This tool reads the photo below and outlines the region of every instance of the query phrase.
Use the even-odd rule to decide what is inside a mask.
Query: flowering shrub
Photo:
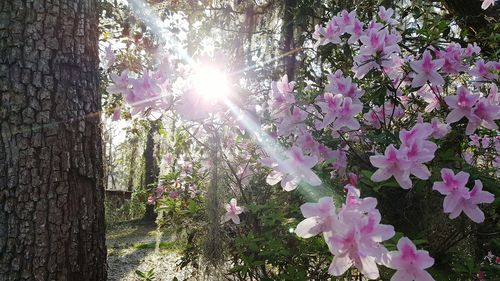
[[[267,236],[266,232],[256,234],[265,223],[265,217],[256,210],[255,200],[260,197],[254,194],[256,177],[267,171],[266,183],[270,186],[278,184],[285,192],[295,191],[310,202],[302,204],[300,209],[304,218],[293,231],[301,238],[311,238],[320,234],[333,258],[327,272],[333,276],[344,276],[354,268],[367,279],[381,278],[380,266],[396,270],[390,280],[434,280],[428,270],[454,246],[470,234],[454,237],[458,224],[441,220],[445,212],[453,220],[463,213],[473,222],[460,219],[461,231],[476,228],[475,224],[499,219],[493,207],[487,207],[499,193],[497,180],[500,154],[497,122],[500,118],[500,101],[496,84],[499,80],[500,61],[486,61],[479,56],[480,48],[472,44],[463,47],[456,43],[438,42],[407,46],[405,39],[418,36],[417,31],[400,30],[398,24],[404,20],[391,9],[380,7],[376,16],[367,20],[359,19],[356,11],[341,11],[324,25],[317,25],[313,37],[318,48],[339,45],[347,46],[344,56],[351,64],[350,68],[332,70],[327,76],[328,84],[323,87],[320,83],[302,87],[303,82],[290,81],[286,75],[272,83],[268,104],[261,119],[267,132],[258,131],[234,110],[221,111],[224,105],[215,100],[195,108],[198,101],[188,83],[181,84],[182,92],[166,98],[161,95],[163,87],[170,89],[177,81],[169,80],[161,67],[150,73],[146,71],[137,78],[131,78],[126,71],[112,78],[115,83],[108,90],[122,95],[134,114],[172,109],[188,121],[202,121],[200,127],[213,137],[205,139],[213,142],[227,169],[223,172],[215,172],[216,177],[223,174],[232,179],[227,196],[226,214],[221,214],[221,222],[229,225],[231,221],[242,226],[227,226],[228,232],[253,245],[256,235]],[[265,255],[253,260],[263,248],[248,246],[253,253],[239,251],[232,245],[234,271],[244,275],[253,267],[267,275],[266,262],[279,267]],[[387,200],[400,201],[426,211],[412,214],[410,218],[396,219],[398,210],[392,209]],[[418,238],[423,232],[429,245],[429,251],[419,250],[409,237]],[[440,224],[451,226],[445,238],[429,236]],[[217,165],[201,151],[199,157],[207,169]],[[176,201],[179,193],[171,191],[168,202]],[[223,130],[220,124],[229,125],[232,129]],[[442,208],[436,208],[436,202],[443,200]],[[156,197],[166,197],[162,190]],[[269,196],[261,200],[268,205]],[[258,142],[259,149],[250,142]],[[345,196],[345,200],[339,200],[339,195]],[[239,265],[245,263],[245,272]]]

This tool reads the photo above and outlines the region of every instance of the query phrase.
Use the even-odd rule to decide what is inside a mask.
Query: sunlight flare
[[[196,93],[205,98],[211,100],[218,100],[224,97],[227,97],[230,91],[227,75],[220,70],[215,67],[209,66],[203,66],[198,68],[197,69],[192,76],[192,80]]]

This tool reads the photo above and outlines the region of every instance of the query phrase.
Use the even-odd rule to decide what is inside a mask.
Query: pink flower
[[[147,200],[147,203],[150,204],[154,204],[156,201],[156,197],[152,196],[149,196]]]
[[[305,156],[299,147],[293,146],[290,151],[286,152],[286,159],[282,160],[268,158],[262,159],[261,163],[273,169],[273,171],[267,176],[266,181],[269,185],[274,185],[281,181],[282,188],[286,191],[291,191],[297,188],[300,182],[303,181],[313,186],[317,186],[321,184],[321,179],[310,169],[317,164],[318,160],[317,156]]]
[[[479,179],[474,181],[475,185],[468,195],[468,198],[462,198],[461,202],[457,205],[450,215],[451,219],[458,217],[462,211],[473,221],[477,223],[481,223],[485,220],[484,214],[477,205],[483,203],[492,203],[494,200],[494,195],[486,191],[482,191],[482,183]]]
[[[428,179],[430,177],[431,173],[423,163],[429,162],[434,158],[434,154],[437,149],[437,144],[427,140],[433,132],[432,125],[428,123],[418,123],[409,131],[402,129],[398,135],[402,143],[400,150],[406,155],[406,159],[410,162],[410,173],[414,175],[418,178],[424,180]]]
[[[313,34],[313,39],[314,39],[318,40],[315,45],[316,46],[325,45],[329,43],[335,44],[339,44],[341,42],[340,37],[341,33],[341,29],[333,19],[326,24],[326,27],[321,26],[316,24],[315,31]]]
[[[471,141],[470,140],[469,145],[473,146],[480,147],[480,137],[478,135],[474,134],[472,135],[470,135],[469,138]]]
[[[340,106],[337,119],[332,123],[331,131],[336,131],[341,129],[345,127],[351,130],[356,130],[360,128],[360,125],[355,116],[362,111],[363,106],[360,104],[354,104],[350,97],[345,97],[343,100],[342,105]]]
[[[435,139],[441,139],[445,137],[451,130],[451,126],[448,124],[440,122],[438,118],[437,117],[433,117],[431,121],[432,133],[432,137]]]
[[[477,43],[470,44],[470,42],[464,52],[464,56],[469,57],[473,55],[474,54],[479,54],[481,50],[481,49],[478,45],[477,47]]]
[[[431,112],[436,109],[438,110],[441,108],[441,104],[439,99],[438,96],[431,91],[427,91],[421,92],[419,90],[420,94],[420,95],[427,104],[428,104],[424,110],[426,112]],[[425,86],[420,89],[422,89],[426,88]],[[439,87],[437,86],[432,86],[435,87]],[[435,91],[438,92],[440,91]]]
[[[445,213],[451,213],[461,201],[464,198],[469,198],[469,191],[466,185],[469,178],[469,174],[465,172],[460,172],[455,175],[453,171],[447,168],[443,168],[441,171],[442,182],[435,182],[433,185],[433,189],[439,192],[443,195],[445,195],[445,198],[443,202],[443,208]]]
[[[454,96],[448,96],[444,98],[446,103],[452,110],[446,117],[446,123],[453,123],[457,122],[464,117],[471,119],[472,109],[475,104],[479,98],[479,94],[472,94],[467,88],[463,86],[459,86],[457,89],[457,94]]]
[[[444,59],[440,59],[432,60],[432,57],[429,51],[425,51],[421,60],[410,62],[410,66],[416,73],[416,74],[412,81],[412,87],[417,88],[422,86],[428,81],[434,85],[444,85],[444,80],[441,75],[437,72],[444,64]]]
[[[350,34],[351,35],[349,39],[348,38],[348,43],[351,44],[357,43],[359,39],[362,35],[364,35],[363,27],[363,23],[357,19],[354,19],[354,20],[353,24],[347,27],[346,28],[346,32]]]
[[[481,7],[484,11],[485,10],[491,6],[494,6],[495,4],[495,0],[481,0],[483,1]]]
[[[112,45],[110,42],[109,44],[105,49],[105,58],[107,62],[106,64],[106,68],[108,68],[112,66],[116,61],[116,56],[113,51],[112,49]]]
[[[232,198],[229,203],[225,205],[226,213],[223,218],[223,222],[227,222],[227,221],[231,220],[236,224],[240,224],[240,219],[238,215],[242,213],[244,208],[237,206],[237,200],[234,198]]]
[[[472,165],[473,161],[474,154],[470,152],[466,151],[462,153],[462,157],[465,161],[467,163],[471,165]]]
[[[478,82],[480,83],[493,80],[498,79],[498,74],[495,73],[496,65],[496,63],[492,61],[489,61],[485,63],[483,59],[478,59],[475,65],[469,72],[470,75],[478,79],[477,83]]]
[[[128,70],[124,70],[119,76],[113,73],[109,74],[113,82],[110,86],[107,87],[107,91],[110,93],[120,94],[121,93],[125,93],[129,87],[129,81]]]
[[[480,126],[490,129],[495,130],[499,129],[495,121],[500,118],[500,106],[497,104],[492,104],[489,99],[485,98],[480,98],[473,108],[472,113],[469,118],[469,122],[466,128],[466,134],[470,134],[474,132]]]
[[[294,106],[291,111],[286,109],[285,114],[280,124],[278,124],[277,132],[279,136],[288,136],[294,132],[300,129],[305,127],[304,122],[308,115],[308,113],[299,108]]]
[[[430,281],[434,280],[430,274],[424,269],[431,267],[434,263],[434,259],[430,257],[427,251],[421,250],[417,250],[414,244],[406,237],[401,237],[397,245],[398,251],[392,251],[387,254],[385,263],[387,267],[397,270],[390,280],[393,281]]]
[[[394,24],[398,22],[392,18],[394,11],[392,8],[386,9],[385,7],[381,6],[379,8],[378,14],[381,20],[381,21],[385,22],[389,24]]]
[[[381,262],[383,257],[388,251],[379,243],[391,238],[395,234],[393,226],[380,224],[381,217],[379,211],[374,209],[375,205],[369,205],[363,204],[366,198],[362,200],[348,196],[348,202],[339,213],[339,219],[332,232],[324,234],[330,250],[335,256],[329,268],[329,273],[335,276],[341,276],[349,267],[354,266],[369,279],[377,279],[380,275],[376,264]]]
[[[295,103],[295,98],[293,94],[293,90],[294,88],[295,82],[288,82],[288,78],[285,74],[281,79],[282,80],[275,82],[274,80],[271,85],[271,96],[270,105],[273,115],[277,117],[282,117],[286,109],[288,111],[291,104]]]
[[[397,52],[399,52],[400,48],[398,44],[401,40],[401,35],[394,30],[389,31],[388,27],[381,29],[381,24],[372,21],[368,26],[367,32],[359,38],[363,45],[360,48],[359,54],[354,57],[354,63],[353,70],[358,78],[362,78],[372,69],[377,69],[393,67],[394,65],[393,56],[397,56]]]
[[[442,70],[447,73],[452,74],[456,74],[467,70],[467,67],[462,63],[463,57],[463,50],[458,43],[450,43],[443,51],[435,49],[434,51],[436,54],[436,58],[443,58],[445,61]]]
[[[492,84],[490,89],[489,94],[487,98],[490,103],[493,104],[500,105],[500,96],[498,93],[498,89],[496,85],[497,84]]]
[[[412,183],[410,179],[410,170],[411,164],[408,160],[404,152],[397,150],[392,144],[387,147],[385,151],[385,155],[380,155],[370,156],[370,161],[373,166],[379,169],[370,177],[373,182],[382,182],[392,177],[393,176],[403,189],[408,189],[412,187]]]
[[[488,148],[490,144],[490,137],[489,139],[486,135],[485,138],[484,136],[481,142],[483,148]]]
[[[324,232],[330,231],[334,225],[337,218],[335,211],[335,206],[331,197],[323,197],[319,199],[318,203],[304,203],[300,208],[303,215],[306,219],[300,222],[297,226],[295,232],[299,237],[305,238],[309,238]]]

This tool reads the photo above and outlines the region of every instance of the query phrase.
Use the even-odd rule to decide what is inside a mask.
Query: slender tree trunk
[[[159,172],[159,167],[155,157],[154,156],[154,146],[155,148],[154,137],[155,134],[158,130],[158,121],[151,121],[149,129],[147,135],[146,143],[146,147],[144,151],[145,167],[145,187],[149,190],[152,184],[156,183]],[[154,211],[154,205],[147,204],[145,214],[143,218],[144,221],[155,221],[156,217],[156,213]]]
[[[296,60],[296,54],[294,50],[295,46],[294,37],[294,33],[295,27],[294,21],[297,4],[297,0],[285,0],[284,4],[283,27],[282,32],[284,40],[283,50],[284,54],[283,58],[285,66],[285,71],[288,77],[289,81],[294,80],[295,76]]]
[[[97,34],[98,17],[96,0],[54,0],[50,1],[0,0],[0,224],[0,280],[56,280],[61,281],[106,280],[106,261],[101,128],[99,114],[101,108],[99,90]]]
[[[134,181],[136,164],[135,164],[137,160],[137,151],[138,141],[131,141],[130,145],[132,146],[130,156],[129,169],[129,173],[127,185],[127,190],[130,191],[134,191]]]

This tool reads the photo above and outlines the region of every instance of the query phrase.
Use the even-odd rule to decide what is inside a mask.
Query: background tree
[[[101,102],[99,93],[98,50],[98,19],[97,0],[77,0],[30,1],[0,1],[0,122],[1,126],[0,147],[0,280],[106,280],[106,261],[102,156],[100,117]]]

